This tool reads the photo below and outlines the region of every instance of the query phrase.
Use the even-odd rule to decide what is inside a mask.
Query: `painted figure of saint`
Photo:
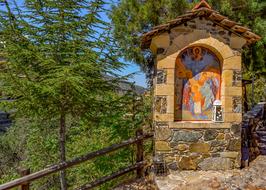
[[[183,109],[177,112],[177,114],[182,113],[182,117],[178,116],[181,120],[211,120],[211,112],[213,103],[215,99],[220,99],[220,66],[218,58],[211,52],[205,48],[201,47],[193,47],[185,50],[181,54],[176,61],[176,78],[183,80],[183,88],[179,93],[182,98],[178,100],[183,102],[177,102],[178,105],[183,104],[179,109]]]

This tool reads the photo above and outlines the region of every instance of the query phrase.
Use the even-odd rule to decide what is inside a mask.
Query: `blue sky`
[[[129,81],[134,82],[135,82],[135,84],[140,86],[147,87],[145,75],[140,69],[140,67],[134,63],[130,62],[126,62],[126,67],[120,72],[117,73],[124,76],[125,75],[126,75],[134,73],[138,73],[133,76],[133,77],[129,79]],[[110,21],[108,17],[104,14],[101,15],[103,19],[104,20],[108,22]],[[18,5],[22,5],[24,1],[25,0],[14,0],[16,1]],[[108,5],[107,8],[109,7]],[[122,58],[121,60],[123,60]]]

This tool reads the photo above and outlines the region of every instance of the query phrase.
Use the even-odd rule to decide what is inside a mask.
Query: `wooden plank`
[[[30,174],[30,169],[19,169],[19,172],[22,177],[26,176]],[[29,182],[25,182],[25,183],[21,185],[20,190],[29,190],[30,188],[30,183]]]
[[[136,156],[136,161],[137,163],[145,161],[144,160],[144,151],[143,140],[141,140],[136,143],[137,147]],[[139,167],[137,170],[137,178],[141,178],[144,177],[144,169],[143,167]],[[137,130],[136,134],[136,138],[137,138],[143,135],[143,130],[141,129],[139,130]]]
[[[243,33],[250,30],[250,29],[247,28],[239,25],[236,25],[231,28],[231,29],[238,33]]]
[[[146,134],[141,137],[135,138],[130,139],[119,144],[115,144],[109,147],[90,153],[87,154],[69,161],[58,163],[60,164],[53,165],[47,168],[18,179],[12,181],[4,184],[0,185],[0,190],[7,190],[11,188],[16,187],[23,184],[46,176],[71,167],[79,164],[94,158],[100,156],[107,154],[114,151],[130,145],[135,143],[141,140],[147,139],[153,137],[153,134]]]
[[[237,24],[237,23],[228,19],[225,19],[220,22],[220,23],[227,27],[231,28],[232,27]]]
[[[211,20],[215,21],[220,22],[225,19],[226,19],[228,18],[224,16],[216,13],[212,13],[209,17]]]
[[[120,170],[119,171],[112,174],[99,179],[93,182],[82,186],[74,190],[88,190],[98,186],[111,180],[121,176],[125,174],[135,170],[139,168],[144,166],[145,164],[145,162],[138,162],[140,163],[136,163],[136,164]]]

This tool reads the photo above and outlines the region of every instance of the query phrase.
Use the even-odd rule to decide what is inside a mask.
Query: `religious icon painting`
[[[216,100],[220,100],[221,71],[219,60],[215,54],[206,48],[202,47],[191,47],[186,49],[180,54],[176,60],[176,86],[176,94],[175,92],[176,103],[175,116],[176,120],[189,121],[204,121],[212,119],[212,112],[213,102]]]

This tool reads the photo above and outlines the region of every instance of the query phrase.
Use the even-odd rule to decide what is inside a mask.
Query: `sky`
[[[145,75],[141,70],[139,66],[136,64],[131,62],[127,62],[123,61],[123,58],[121,58],[122,61],[126,63],[126,65],[124,69],[119,72],[116,73],[119,74],[123,76],[128,75],[133,73],[137,73],[131,78],[129,78],[130,83],[131,82],[135,82],[135,84],[143,87],[147,87]],[[101,14],[102,19],[107,22],[111,22],[110,21],[107,15],[105,14]],[[18,5],[22,5],[24,1],[25,0],[14,0],[16,1]],[[107,8],[109,8],[108,6]]]

